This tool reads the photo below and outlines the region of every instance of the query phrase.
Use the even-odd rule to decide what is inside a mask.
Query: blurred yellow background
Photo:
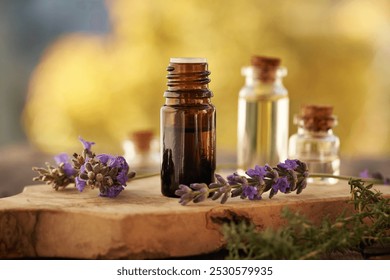
[[[78,135],[97,143],[96,152],[123,153],[121,143],[131,133],[138,130],[150,129],[159,135],[159,111],[164,102],[163,93],[166,88],[166,69],[170,57],[204,57],[208,59],[211,76],[210,88],[214,93],[213,102],[217,109],[217,149],[232,151],[236,150],[237,110],[238,92],[245,81],[240,73],[241,67],[248,64],[252,55],[264,55],[280,57],[284,66],[289,70],[284,82],[290,97],[290,135],[297,130],[291,119],[304,103],[334,105],[334,112],[340,120],[334,132],[341,138],[341,154],[348,155],[390,156],[390,79],[390,0],[308,1],[304,0],[286,1],[248,0],[244,1],[222,0],[209,1],[201,0],[176,1],[170,0],[112,0],[106,2],[111,22],[111,31],[109,35],[95,35],[83,33],[73,33],[62,36],[47,48],[31,77],[26,104],[22,116],[23,126],[30,141],[46,152],[53,153],[79,151]]]

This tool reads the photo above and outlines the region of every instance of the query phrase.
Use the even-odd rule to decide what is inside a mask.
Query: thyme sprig
[[[227,259],[326,259],[338,254],[339,256],[347,252],[351,256],[357,255],[361,258],[367,247],[376,244],[384,248],[390,246],[390,211],[389,198],[384,198],[380,192],[372,190],[373,184],[368,184],[360,179],[350,179],[349,184],[351,188],[351,198],[350,202],[354,207],[354,212],[348,215],[344,212],[334,219],[325,218],[320,225],[317,225],[299,213],[295,213],[286,208],[281,213],[286,222],[285,226],[277,229],[269,228],[259,232],[255,226],[246,222],[225,224],[222,228],[228,252]]]

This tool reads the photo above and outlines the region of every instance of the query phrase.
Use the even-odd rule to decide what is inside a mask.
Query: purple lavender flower
[[[221,187],[214,186],[214,188],[218,188],[218,190],[214,192],[213,197],[212,195],[212,200],[216,200],[220,198],[225,192],[230,191],[231,187],[227,184]]]
[[[242,192],[243,196],[247,197],[250,200],[257,200],[261,199],[261,196],[258,196],[258,191],[256,187],[252,186],[243,186],[243,190]]]
[[[275,193],[275,194],[279,191],[283,192],[281,193],[286,193],[289,188],[289,184],[288,181],[286,177],[279,177],[275,184],[272,187]]]
[[[261,193],[265,192],[264,191],[265,185],[265,176],[266,178],[268,171],[267,173],[266,167],[261,167],[263,166],[256,165],[254,169],[248,169],[246,173],[250,178],[251,179],[247,179],[251,181],[253,187],[253,184],[256,185],[257,194],[260,193],[260,195],[257,195],[256,198],[251,198],[253,199],[257,199],[261,198]],[[246,197],[245,192],[243,192],[241,196]]]
[[[219,188],[229,183],[220,175],[219,174],[215,174],[216,182],[210,183],[209,186],[210,189]]]
[[[129,174],[129,167],[124,157],[120,156],[117,157],[105,154],[101,154],[88,159],[80,168],[79,176],[76,179],[76,186],[79,191],[81,191],[87,186],[99,188],[100,192],[99,196],[112,198],[118,195],[123,190],[129,177],[133,177],[135,174],[134,172]]]
[[[247,179],[243,176],[240,175],[236,172],[234,172],[234,173],[228,176],[227,175],[228,184],[231,185],[243,184],[247,184]]]
[[[75,185],[77,189],[81,192],[83,191],[86,185],[86,180],[84,180],[78,177],[76,177],[75,180]]]
[[[265,176],[273,180],[273,182],[276,182],[279,177],[279,175],[278,171],[267,164],[266,163],[265,167],[264,167],[267,172]]]
[[[128,179],[128,175],[129,167],[124,157],[120,156],[119,156],[117,157],[109,163],[109,167],[114,168],[118,168],[118,173],[116,179],[118,183],[125,186]]]
[[[297,183],[298,189],[297,187],[297,192],[295,193],[299,194],[303,191],[302,190],[306,188],[307,186],[307,179],[303,179],[298,185]]]
[[[109,162],[115,161],[115,157],[108,154],[99,154],[98,156],[97,154],[95,158],[99,160],[102,163],[106,165],[111,165],[107,162],[111,161]]]
[[[289,188],[288,192],[293,191],[295,191],[297,187],[298,179],[297,172],[293,171],[295,170],[288,169],[287,172],[287,180],[289,184]]]
[[[366,179],[373,178],[371,179],[376,179],[382,181],[382,183],[386,185],[390,185],[390,178],[385,178],[382,173],[378,172],[377,172],[370,173],[367,168],[361,172],[360,171],[359,177]]]
[[[175,194],[180,196],[180,204],[185,205],[192,201],[196,203],[206,200],[210,193],[212,194],[211,199],[214,200],[221,199],[219,203],[223,204],[231,197],[239,196],[243,199],[256,200],[262,199],[262,194],[266,192],[270,191],[269,197],[271,198],[279,192],[288,193],[295,191],[298,195],[307,185],[308,169],[306,164],[298,160],[287,160],[277,165],[277,167],[272,167],[267,164],[263,166],[256,165],[253,169],[248,169],[245,177],[235,172],[227,176],[226,179],[216,173],[216,181],[207,185],[203,183],[196,183],[189,186],[184,185],[180,185]]]
[[[375,172],[371,174],[371,177],[378,180],[381,180],[383,184],[388,185],[390,185],[390,178],[385,178],[382,173],[378,172]]]
[[[361,172],[360,172],[359,176],[362,178],[369,178],[370,176],[368,169],[365,169]]]
[[[198,203],[204,201],[208,197],[209,193],[209,189],[207,185],[208,184],[200,183],[190,184],[191,189],[192,189],[199,192],[200,193],[196,195],[193,200],[194,203]]]
[[[180,196],[181,196],[188,193],[192,192],[192,189],[187,186],[188,185],[181,184],[177,190],[175,191],[175,195]]]
[[[220,184],[223,185],[227,184],[227,182],[221,175],[217,174],[215,174],[215,177]]]
[[[178,187],[180,188],[175,191],[175,195],[180,196],[180,201],[178,202],[182,205],[185,205],[192,201],[195,203],[198,203],[203,201],[206,200],[209,194],[209,188],[206,184],[202,183],[195,183],[190,185],[190,187],[189,187],[185,185],[181,185]]]
[[[76,171],[72,166],[69,160],[69,156],[65,153],[61,153],[61,154],[55,156],[54,159],[56,161],[57,165],[59,165],[63,163],[63,167],[64,173],[68,176],[66,177],[70,177],[76,174]]]
[[[104,157],[102,158],[108,158],[108,161],[106,162],[107,166],[111,168],[111,169],[116,168],[118,169],[118,172],[115,178],[113,178],[116,183],[108,188],[106,192],[101,193],[100,196],[105,196],[110,197],[112,198],[117,196],[124,188],[123,186],[126,186],[126,183],[128,179],[128,175],[129,167],[124,157],[120,156],[116,157],[106,155],[107,157],[102,156]]]
[[[246,172],[247,175],[253,178],[259,178],[263,179],[266,174],[266,168],[258,165],[256,165],[254,169],[248,169]]]
[[[99,194],[100,197],[105,197],[114,198],[119,195],[119,193],[125,188],[121,185],[114,185],[106,189],[106,191],[102,192],[102,190]]]
[[[183,184],[182,183],[176,191],[175,190],[175,195],[180,196],[180,198],[179,203],[184,206],[193,200],[195,196],[193,190],[189,187]]]
[[[99,154],[101,155],[96,155],[96,157],[95,158],[105,165],[106,165],[111,168],[118,168],[118,173],[116,177],[117,182],[121,185],[126,185],[126,183],[128,179],[128,175],[129,167],[124,157],[120,156],[117,157],[106,154]]]
[[[277,166],[280,168],[288,170],[295,170],[298,166],[298,160],[292,160],[288,159],[283,163],[279,163]]]
[[[85,140],[80,136],[79,135],[79,139],[82,143],[84,147],[84,149],[85,149],[90,152],[91,150],[92,145],[96,144],[94,143],[96,142],[90,142]]]

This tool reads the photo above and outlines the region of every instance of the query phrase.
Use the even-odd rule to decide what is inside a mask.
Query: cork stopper
[[[336,125],[336,118],[333,114],[333,106],[311,105],[302,106],[300,118],[303,122],[303,127],[308,130],[317,132],[322,131],[326,131],[330,129]]]
[[[131,138],[133,141],[137,149],[141,152],[146,152],[150,150],[150,145],[153,138],[153,132],[149,130],[142,130],[140,131],[136,131],[131,134]]]
[[[279,58],[275,58],[262,56],[252,56],[251,61],[251,65],[256,68],[257,71],[258,69],[258,77],[261,81],[266,82],[272,82],[274,81],[276,76],[276,72],[279,67],[281,63],[281,61]]]

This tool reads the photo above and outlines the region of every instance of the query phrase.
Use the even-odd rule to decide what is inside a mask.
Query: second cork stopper
[[[301,109],[301,113],[296,121],[306,129],[312,131],[318,132],[322,131],[326,131],[334,127],[337,123],[337,118],[333,114],[333,106],[317,105],[304,105]]]

